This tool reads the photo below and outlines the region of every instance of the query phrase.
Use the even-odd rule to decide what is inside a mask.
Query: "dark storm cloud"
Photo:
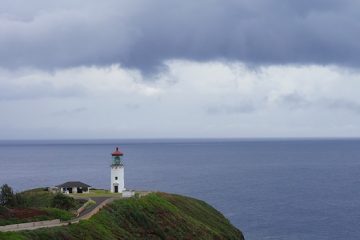
[[[0,67],[13,68],[28,66],[45,69],[49,69],[87,65],[104,65],[119,63],[127,67],[137,68],[145,72],[161,69],[164,61],[170,59],[186,59],[198,61],[218,60],[227,61],[241,61],[251,64],[334,64],[355,67],[360,66],[360,32],[359,23],[360,2],[353,0],[230,0],[167,1],[163,0],[145,1],[46,1],[9,1],[2,1],[0,12]]]

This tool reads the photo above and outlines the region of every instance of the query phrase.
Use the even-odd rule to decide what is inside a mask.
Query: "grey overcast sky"
[[[116,1],[66,0],[59,1],[39,0],[0,0],[0,139],[160,138],[195,137],[360,137],[360,13],[360,1],[350,0],[199,0],[195,1],[141,0]]]

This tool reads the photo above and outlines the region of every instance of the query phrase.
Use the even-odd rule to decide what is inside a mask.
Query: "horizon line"
[[[42,142],[47,141],[51,142],[66,141],[75,141],[73,142],[82,141],[186,141],[192,140],[197,141],[211,140],[236,141],[242,141],[265,140],[360,140],[360,136],[358,137],[340,137],[334,136],[336,137],[170,137],[153,137],[131,138],[51,138],[33,139],[29,138],[19,139],[0,139],[0,143],[3,142],[21,142],[19,141],[27,142],[25,141],[34,142]]]

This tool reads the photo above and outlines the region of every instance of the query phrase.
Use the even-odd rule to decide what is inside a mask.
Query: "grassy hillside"
[[[232,226],[228,220],[219,212],[204,202],[195,199],[182,196],[162,193],[153,193],[139,199],[134,198],[118,200],[107,206],[89,220],[63,227],[36,230],[12,233],[0,233],[0,239],[18,240],[37,239],[35,240],[51,239],[55,240],[102,239],[110,240],[114,239],[243,239],[243,235],[239,230]]]
[[[34,208],[49,208],[53,207],[53,201],[56,194],[53,193],[48,191],[47,188],[35,188],[37,189],[33,189],[25,191],[20,193],[21,198],[22,196],[23,204],[24,206]],[[71,210],[75,210],[82,206],[85,201],[76,199],[74,201],[74,205]]]
[[[57,219],[65,220],[69,220],[75,216],[74,211],[80,207],[86,200],[76,200],[72,198],[67,198],[64,196],[66,200],[71,200],[72,205],[70,209],[62,209],[61,206],[54,206],[54,201],[57,195],[49,191],[45,188],[38,188],[19,193],[15,196],[19,196],[21,201],[17,202],[16,206],[6,207],[0,205],[0,226],[11,224],[23,223],[27,222]]]

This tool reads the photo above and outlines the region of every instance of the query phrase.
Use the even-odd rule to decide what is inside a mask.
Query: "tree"
[[[72,209],[76,207],[75,200],[74,198],[70,197],[67,196],[61,193],[57,193],[54,197],[52,201],[52,207],[58,208],[61,209],[68,210]]]
[[[9,185],[5,184],[1,186],[0,193],[0,205],[2,206],[11,207],[15,207],[16,205],[16,198],[11,187]]]

